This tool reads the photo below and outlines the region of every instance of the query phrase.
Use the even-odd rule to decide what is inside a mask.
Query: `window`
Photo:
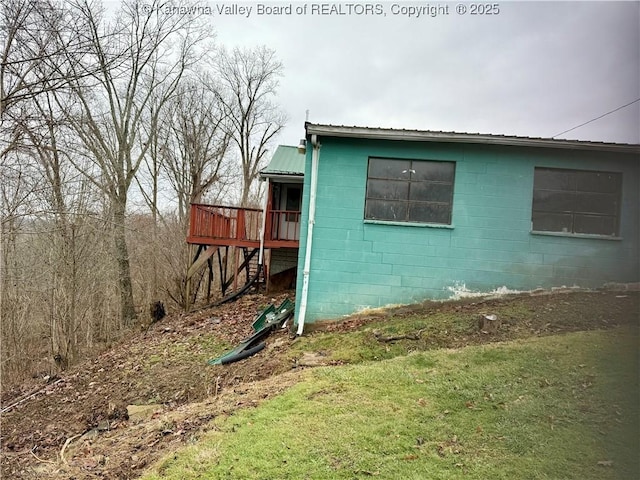
[[[622,177],[621,173],[543,168],[535,168],[532,215],[532,227],[533,231],[579,234],[591,234],[607,236],[618,236]]]
[[[454,162],[369,158],[367,188],[365,207],[365,219],[404,222],[445,224],[451,224],[451,217],[455,166]]]

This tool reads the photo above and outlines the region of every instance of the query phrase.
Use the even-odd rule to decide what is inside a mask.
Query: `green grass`
[[[423,312],[409,313],[405,316],[385,318],[368,323],[355,331],[334,333],[318,332],[298,338],[290,348],[288,354],[292,360],[301,356],[303,352],[325,352],[327,362],[342,363],[360,363],[365,361],[389,359],[408,354],[415,351],[422,351],[455,343],[466,343],[462,339],[477,334],[478,313],[461,313],[453,310],[429,312],[426,316]],[[498,314],[505,324],[510,323],[515,326],[532,315],[528,307],[515,303],[505,302],[492,306],[490,311]],[[376,339],[376,334],[383,337],[407,335],[419,335],[419,340],[402,340],[391,342],[381,342]],[[531,330],[512,328],[512,336],[531,336]]]
[[[584,332],[452,350],[433,350],[376,362],[308,370],[304,380],[280,396],[254,409],[242,410],[229,417],[216,419],[214,431],[207,433],[197,444],[184,448],[159,462],[144,479],[236,478],[261,479],[346,479],[375,477],[389,479],[625,479],[639,478],[638,447],[639,436],[637,330],[626,327],[607,331]]]

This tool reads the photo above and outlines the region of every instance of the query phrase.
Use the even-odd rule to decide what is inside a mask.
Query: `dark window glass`
[[[536,168],[535,173],[535,181],[537,188],[549,190],[575,190],[575,176],[570,175],[570,172],[565,170],[551,169],[540,169]]]
[[[574,202],[575,198],[575,194],[571,192],[543,190],[534,190],[534,203],[536,206],[536,210],[552,212],[572,212],[575,208]]]
[[[451,210],[449,205],[441,204],[433,204],[421,202],[422,203],[411,203],[409,211],[409,221],[414,222],[424,222],[433,223],[450,224]]]
[[[399,221],[405,221],[407,214],[407,202],[400,202],[377,200],[367,200],[366,205],[366,218],[371,219]]]
[[[414,161],[411,166],[412,170],[412,181],[426,181],[451,183],[453,179],[454,164],[451,162],[416,161]]]
[[[401,179],[406,180],[409,176],[409,172],[411,168],[411,161],[407,160],[398,160],[390,161],[386,159],[379,159],[373,158],[369,160],[369,178],[394,179]]]
[[[532,214],[532,227],[534,231],[543,231],[617,236],[619,232],[619,220],[622,177],[620,173],[541,168],[535,168]]]
[[[369,197],[377,199],[402,200],[406,200],[408,192],[408,184],[406,181],[384,180],[373,179],[369,181]]]
[[[620,183],[621,175],[616,173],[596,172],[590,172],[582,171],[576,173],[577,191],[586,192],[618,194],[620,190]]]
[[[369,159],[365,215],[366,219],[427,223],[451,224],[451,217],[455,164],[450,162],[373,158]]]
[[[430,201],[435,202],[450,203],[451,201],[453,190],[453,185],[449,184],[444,184],[421,182],[412,182],[410,186],[411,190],[410,189],[409,199],[419,201]]]
[[[576,215],[574,220],[575,232],[580,233],[596,234],[614,236],[617,234],[616,227],[616,221],[615,217],[607,216],[585,215]]]
[[[575,212],[588,213],[616,216],[618,211],[618,195],[591,193],[587,193],[577,192],[575,196]]]
[[[552,213],[542,213],[533,211],[533,220],[534,230],[538,231],[559,232],[564,232],[568,233],[571,232],[572,218],[572,214]]]

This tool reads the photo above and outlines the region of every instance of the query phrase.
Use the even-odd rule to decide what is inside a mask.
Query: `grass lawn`
[[[282,395],[257,407],[215,419],[211,430],[194,443],[161,460],[144,479],[346,479],[375,477],[389,479],[640,479],[639,455],[638,336],[636,328],[625,327],[604,331],[581,332],[485,345],[417,352],[395,358],[352,365],[307,369],[304,380]]]

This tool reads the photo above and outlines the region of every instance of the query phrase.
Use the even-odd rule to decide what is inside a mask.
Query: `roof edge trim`
[[[511,136],[502,135],[411,130],[380,128],[318,124],[307,122],[304,127],[308,136],[314,134],[320,136],[390,140],[479,144],[520,146],[546,148],[576,149],[610,151],[622,153],[640,153],[640,145],[602,142]]]

